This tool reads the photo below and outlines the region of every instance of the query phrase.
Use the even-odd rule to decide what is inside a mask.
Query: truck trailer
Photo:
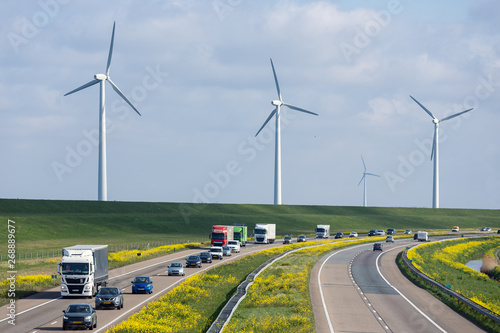
[[[57,270],[61,277],[61,296],[64,298],[70,296],[85,296],[92,298],[97,292],[101,285],[106,285],[108,278],[108,245],[75,245],[75,246],[63,248],[61,262],[58,266]]]
[[[228,240],[233,240],[234,234],[234,226],[219,225],[215,225],[212,227],[211,242],[211,246],[216,246],[220,247],[228,245],[227,244]]]
[[[238,240],[240,242],[240,246],[245,246],[247,242],[247,226],[243,224],[236,224],[235,222],[234,227],[234,232],[233,236],[234,240]]]
[[[329,238],[330,234],[330,225],[317,225],[316,230],[316,238]]]
[[[254,231],[254,235],[255,239],[254,243],[259,244],[257,243],[264,244],[270,244],[274,243],[276,236],[276,224],[256,224]]]

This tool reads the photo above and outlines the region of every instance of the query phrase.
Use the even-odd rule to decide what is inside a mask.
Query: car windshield
[[[223,250],[228,251],[226,250],[230,250],[231,249],[227,246],[225,246],[224,245]]]
[[[230,241],[229,240],[228,245],[237,245],[239,244],[235,241]]]
[[[184,266],[180,263],[173,263],[172,262],[171,267],[181,267]]]
[[[67,308],[66,313],[90,313],[90,305],[80,304],[74,304],[72,305],[71,305]]]
[[[198,260],[198,256],[189,256],[188,260]]]
[[[220,248],[211,248],[210,251],[213,252],[220,252],[223,250]]]
[[[119,294],[118,288],[100,288],[98,294],[105,295],[115,295]]]
[[[148,283],[149,281],[150,280],[146,277],[137,277],[134,279],[134,283]]]
[[[285,237],[284,239],[288,240],[292,238],[289,236]]]
[[[62,266],[62,274],[65,275],[88,275],[89,273],[89,265],[86,263],[64,263]]]

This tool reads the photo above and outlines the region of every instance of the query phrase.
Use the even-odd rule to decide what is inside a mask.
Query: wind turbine
[[[366,207],[367,205],[367,201],[366,182],[366,177],[367,175],[379,177],[381,176],[372,173],[368,173],[367,170],[363,157],[361,156],[364,168],[363,175],[358,185],[359,186],[363,180],[364,188],[363,206]]]
[[[274,203],[279,205],[282,203],[281,196],[281,133],[280,126],[281,106],[285,106],[293,110],[302,112],[312,114],[317,116],[318,114],[283,102],[275,70],[272,59],[270,59],[278,95],[279,100],[274,100],[270,103],[276,107],[271,113],[264,123],[255,136],[257,136],[270,120],[274,115],[276,123],[275,126],[275,166],[274,189]]]
[[[473,108],[460,112],[454,114],[446,117],[440,120],[434,116],[431,112],[418,101],[410,95],[411,99],[412,99],[431,117],[434,124],[434,132],[433,143],[431,151],[431,161],[434,157],[433,176],[433,199],[432,208],[439,208],[439,137],[438,133],[439,123],[456,117],[461,115],[474,109]]]
[[[107,188],[106,153],[106,126],[105,103],[105,81],[108,81],[117,94],[124,99],[126,103],[130,105],[134,111],[141,115],[139,112],[130,101],[112,81],[109,75],[113,49],[115,28],[115,23],[114,21],[106,69],[106,74],[95,74],[93,80],[63,95],[66,96],[96,84],[100,82],[99,123],[99,150],[98,173],[98,201],[107,201]]]

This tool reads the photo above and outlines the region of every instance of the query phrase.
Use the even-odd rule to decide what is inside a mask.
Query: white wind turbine
[[[289,108],[294,110],[311,114],[319,115],[313,112],[287,104],[283,102],[277,78],[272,59],[270,59],[278,95],[279,100],[274,100],[271,102],[275,107],[255,136],[257,136],[275,114],[276,115],[275,144],[275,167],[274,190],[274,204],[282,204],[281,195],[281,133],[280,126],[281,106],[285,106]]]
[[[361,156],[364,168],[363,175],[358,185],[359,186],[363,180],[364,187],[363,206],[366,207],[367,205],[367,200],[366,183],[366,177],[367,175],[379,177],[381,176],[372,173],[368,173],[367,170],[363,157]]]
[[[95,74],[93,80],[63,95],[66,96],[96,84],[100,82],[99,125],[99,151],[98,174],[98,201],[107,201],[107,183],[106,160],[106,126],[105,103],[105,81],[108,81],[117,94],[123,98],[132,108],[136,112],[141,115],[139,112],[130,101],[113,82],[109,76],[110,66],[112,57],[115,29],[115,24],[114,22],[106,70],[106,74]]]
[[[434,132],[433,143],[431,151],[431,161],[434,157],[433,176],[433,199],[432,208],[439,208],[439,135],[438,133],[439,123],[456,117],[461,115],[474,109],[473,108],[460,112],[454,114],[446,117],[440,120],[433,115],[430,111],[414,98],[410,95],[411,99],[412,99],[431,117],[434,124]]]

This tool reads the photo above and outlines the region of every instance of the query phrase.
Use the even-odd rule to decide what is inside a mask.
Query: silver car
[[[185,275],[184,266],[181,262],[174,262],[170,264],[168,268],[168,276],[176,275],[183,276]]]
[[[231,248],[228,246],[222,246],[223,255],[226,256],[231,256],[232,254]]]

